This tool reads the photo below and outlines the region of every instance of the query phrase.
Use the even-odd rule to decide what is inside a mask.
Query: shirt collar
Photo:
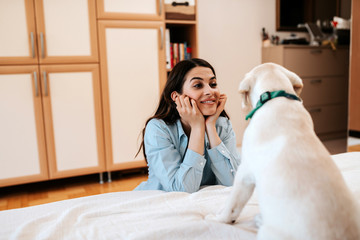
[[[187,136],[186,135],[183,129],[180,118],[176,121],[176,123],[178,130],[178,134],[179,132],[178,136],[179,140],[181,139],[183,135]]]
[[[187,139],[187,137],[184,131],[182,126],[181,121],[179,118],[176,122],[176,123],[178,130],[178,134],[179,132],[178,137],[179,141],[181,140],[182,136],[185,136]],[[205,146],[208,147],[209,147],[209,142],[208,137],[205,131]]]

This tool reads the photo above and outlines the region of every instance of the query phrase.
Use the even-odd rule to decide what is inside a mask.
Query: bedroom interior
[[[333,0],[335,14],[348,20],[351,16],[350,45],[338,45],[336,50],[332,50],[330,45],[317,47],[313,55],[314,47],[299,45],[278,45],[264,46],[261,30],[265,28],[270,37],[277,36],[280,40],[297,38],[309,40],[309,33],[296,27],[279,27],[279,12],[281,0],[242,1],[232,0],[226,2],[214,0],[189,0],[192,10],[186,9],[187,14],[168,14],[171,10],[168,0],[144,1],[144,6],[137,14],[137,6],[127,6],[124,14],[119,6],[108,0],[85,0],[77,5],[77,9],[88,9],[79,15],[88,19],[89,32],[79,32],[79,39],[67,44],[79,47],[77,54],[56,51],[56,37],[46,36],[55,33],[45,23],[57,27],[56,18],[52,19],[50,15],[56,12],[67,11],[66,7],[48,5],[45,0],[24,0],[25,5],[19,0],[10,8],[14,11],[27,11],[24,23],[32,18],[25,29],[31,27],[36,30],[25,42],[30,48],[23,50],[35,56],[23,57],[8,55],[12,48],[5,50],[0,47],[0,89],[3,76],[14,74],[13,81],[18,80],[18,84],[9,84],[11,92],[26,80],[22,76],[27,75],[32,82],[20,91],[32,90],[25,100],[33,103],[35,107],[17,102],[15,106],[19,108],[31,107],[32,112],[22,116],[35,118],[34,122],[24,124],[34,129],[24,129],[29,137],[25,141],[35,141],[20,152],[17,147],[22,142],[10,137],[10,131],[16,132],[17,139],[22,134],[9,127],[0,129],[9,135],[0,136],[1,149],[0,159],[0,222],[6,218],[5,213],[1,219],[1,210],[9,210],[108,193],[128,192],[147,179],[146,165],[142,158],[133,159],[133,152],[137,147],[139,127],[150,113],[135,110],[131,107],[125,110],[127,114],[136,116],[136,120],[123,118],[116,102],[122,102],[124,97],[147,109],[152,109],[169,70],[165,63],[167,59],[166,40],[158,36],[165,36],[165,29],[169,29],[169,41],[189,44],[192,56],[206,59],[215,67],[221,88],[228,95],[227,110],[235,130],[240,150],[242,134],[246,125],[244,114],[239,107],[241,101],[236,89],[244,74],[254,66],[266,61],[277,62],[294,70],[311,86],[305,92],[304,106],[312,113],[318,135],[335,159],[359,199],[360,191],[354,182],[359,180],[360,167],[354,160],[360,160],[360,78],[360,27],[359,0]],[[39,150],[29,166],[16,159],[11,163],[5,163],[5,159],[15,152],[21,158],[34,152],[31,148]],[[90,151],[69,158],[89,158],[77,164],[66,159],[83,140],[85,145],[79,146]],[[69,78],[79,77],[70,98],[59,98],[61,90],[71,86]],[[138,91],[138,81],[149,79],[144,85],[143,98],[137,98],[132,93]],[[0,102],[11,101],[15,103],[14,98],[0,91]],[[214,196],[224,197],[229,189],[215,189]],[[66,135],[79,130],[84,135],[70,140]],[[13,114],[9,112],[9,118],[0,122],[0,126],[11,125]],[[83,35],[91,35],[88,45],[82,45]],[[132,80],[115,82],[120,74]],[[80,119],[75,120],[60,114],[73,114]],[[88,126],[81,126],[83,120],[92,119]],[[155,14],[146,13],[147,9],[155,10]],[[31,170],[18,170],[20,165]],[[0,22],[0,29],[9,30]],[[136,193],[129,192],[129,196],[136,198]],[[138,194],[139,199],[146,199],[145,195]],[[123,44],[118,44],[119,39],[125,39]],[[104,182],[99,184],[99,173]],[[75,109],[69,110],[71,104],[75,105]],[[122,56],[134,56],[129,60]],[[150,40],[145,43],[138,38]],[[72,22],[63,23],[70,27]],[[83,27],[81,22],[75,28]],[[69,16],[79,14],[74,11]],[[69,101],[62,106],[61,101]],[[118,67],[120,61],[124,68]],[[319,97],[313,95],[320,91]],[[125,84],[128,90],[122,90]],[[80,108],[86,111],[76,112]],[[350,155],[341,155],[347,151]],[[135,71],[139,76],[133,77]],[[20,124],[26,121],[16,121]],[[70,34],[64,30],[63,34]]]

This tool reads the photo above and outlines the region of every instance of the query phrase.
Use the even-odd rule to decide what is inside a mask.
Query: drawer
[[[339,49],[335,51],[330,49],[316,48],[304,48],[300,49],[294,48],[284,48],[284,66],[297,74],[301,77],[326,76],[332,76],[347,75],[349,70],[349,53],[348,49]]]
[[[303,100],[304,105],[307,106],[321,105],[341,103],[347,103],[348,99],[348,79],[344,77],[320,77],[318,78],[303,78],[303,82],[304,86],[303,90],[300,96]]]
[[[188,1],[180,0],[165,0],[165,18],[170,20],[194,20],[196,19],[195,12],[195,0],[186,0]]]
[[[315,132],[319,134],[342,131],[347,131],[347,104],[339,104],[337,105],[332,105],[317,107],[309,107],[307,108],[313,120]]]

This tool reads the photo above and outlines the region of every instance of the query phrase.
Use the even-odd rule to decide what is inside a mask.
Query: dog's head
[[[246,74],[244,78],[240,83],[239,87],[239,91],[242,96],[242,101],[243,107],[247,107],[250,105],[255,106],[261,94],[267,91],[271,91],[284,90],[289,93],[295,94],[299,96],[303,88],[303,84],[301,78],[296,74],[277,64],[271,63],[264,63],[252,69],[250,72]]]

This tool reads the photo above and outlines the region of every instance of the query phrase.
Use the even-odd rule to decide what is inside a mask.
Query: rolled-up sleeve
[[[232,127],[231,123],[228,119],[222,118],[219,122],[219,128],[218,132],[219,136],[222,141],[219,145],[211,149],[208,149],[208,154],[212,164],[211,163],[212,170],[214,173],[218,184],[227,186],[231,186],[233,183],[237,169],[240,164],[240,158],[239,154],[237,150],[236,141],[236,137]]]
[[[149,169],[156,177],[160,182],[165,191],[183,191],[191,193],[199,190],[206,160],[203,156],[189,149],[186,150],[184,157],[182,157],[178,149],[176,148],[170,133],[163,123],[159,121],[150,121],[147,125],[144,138],[145,144],[145,148]]]

